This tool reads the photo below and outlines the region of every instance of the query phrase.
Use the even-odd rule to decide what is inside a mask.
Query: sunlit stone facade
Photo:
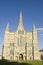
[[[40,60],[40,57],[38,49],[38,45],[37,32],[35,25],[33,25],[32,32],[26,32],[24,29],[23,23],[22,20],[22,12],[20,12],[20,15],[19,24],[16,32],[11,32],[9,28],[9,24],[7,24],[5,32],[4,40],[2,54],[4,59],[11,60]]]

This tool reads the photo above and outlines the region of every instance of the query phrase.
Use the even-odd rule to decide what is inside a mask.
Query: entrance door
[[[23,54],[20,54],[19,59],[19,60],[23,60]]]

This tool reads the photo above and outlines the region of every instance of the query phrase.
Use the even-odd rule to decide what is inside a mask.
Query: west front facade
[[[3,58],[9,60],[40,60],[40,55],[38,49],[38,45],[37,32],[35,25],[34,24],[31,32],[26,32],[24,29],[24,27],[22,17],[22,12],[20,12],[19,24],[16,32],[11,32],[9,28],[9,24],[7,24],[5,32],[4,40],[3,44],[2,55]]]

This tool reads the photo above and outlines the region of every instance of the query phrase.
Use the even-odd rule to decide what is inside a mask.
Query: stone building
[[[31,32],[26,32],[24,28],[23,22],[21,21],[23,21],[22,18],[22,12],[20,12],[20,15],[19,24],[16,32],[11,32],[9,28],[9,24],[7,24],[5,32],[4,40],[2,54],[3,58],[9,60],[40,60],[40,55],[38,49],[38,45],[37,32],[35,25],[34,24]]]

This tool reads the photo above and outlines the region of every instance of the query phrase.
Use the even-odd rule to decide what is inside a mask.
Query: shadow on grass
[[[19,62],[12,62],[5,60],[0,60],[0,65],[33,65],[31,64],[27,63],[23,62],[25,63]]]

